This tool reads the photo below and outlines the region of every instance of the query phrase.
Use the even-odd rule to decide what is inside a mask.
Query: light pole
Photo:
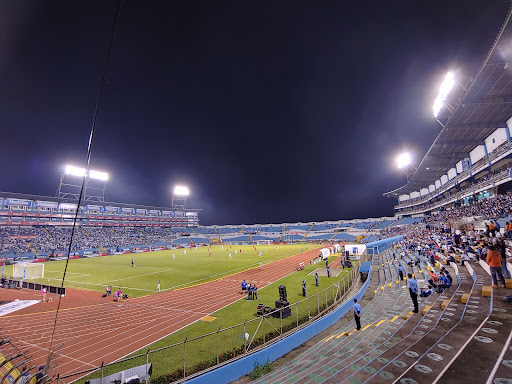
[[[174,187],[174,188],[172,200],[172,208],[175,209],[186,209],[186,201],[188,194],[189,196],[189,191],[188,187],[184,186],[180,186],[178,185]]]
[[[411,157],[410,153],[406,152],[403,153],[397,156],[396,160],[396,164],[397,168],[401,170],[406,174],[407,180],[409,182],[412,175],[416,172],[417,168],[414,164]]]
[[[78,200],[80,194],[82,178],[85,178],[84,187],[84,201],[95,201],[104,202],[104,194],[109,177],[108,173],[94,170],[89,170],[71,165],[66,165],[62,174],[61,174],[59,186],[57,192],[57,196],[61,198],[70,198]]]

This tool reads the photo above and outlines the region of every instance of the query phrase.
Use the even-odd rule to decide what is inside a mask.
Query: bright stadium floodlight
[[[65,174],[80,177],[82,177],[86,176],[86,169],[70,165],[66,165],[65,170]]]
[[[415,165],[413,161],[412,155],[408,152],[404,152],[397,156],[395,160],[396,164],[396,167],[405,173],[407,177],[407,181],[409,182],[413,174],[417,171],[417,167]]]
[[[439,89],[439,91],[434,103],[433,108],[433,112],[434,118],[438,116],[441,109],[444,105],[444,102],[455,84],[455,77],[453,72],[448,72],[445,77]]]
[[[174,195],[179,196],[187,196],[189,195],[189,191],[188,187],[184,186],[175,186],[174,191]]]
[[[410,154],[408,153],[401,153],[396,159],[396,163],[397,167],[401,169],[406,167],[410,165],[412,163],[412,159]]]
[[[56,196],[63,198],[79,199],[83,190],[84,201],[95,201],[104,202],[104,194],[109,177],[109,173],[92,170],[89,170],[71,165],[65,165],[63,174],[61,173],[60,181]],[[78,181],[77,177],[81,177],[82,181]]]
[[[180,186],[178,185],[174,187],[174,188],[171,205],[173,209],[186,209],[186,199],[190,192],[187,186]]]
[[[109,177],[108,173],[104,172],[97,171],[93,170],[90,170],[89,173],[89,178],[103,181],[107,181]]]

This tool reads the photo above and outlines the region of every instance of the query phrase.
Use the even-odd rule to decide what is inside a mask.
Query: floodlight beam
[[[455,84],[455,77],[452,72],[448,72],[445,77],[439,89],[438,95],[436,97],[433,107],[433,114],[436,119],[439,114],[441,109],[444,107],[446,98],[452,89]]]
[[[79,167],[67,164],[64,168],[64,171],[61,175],[60,181],[56,196],[63,198],[70,198],[79,200],[83,184],[84,189],[84,201],[96,201],[103,202],[106,187],[109,177],[108,173]],[[82,178],[82,182],[78,180],[78,177]]]
[[[174,191],[174,195],[177,196],[187,196],[189,195],[189,191],[188,187],[184,186],[175,186]]]
[[[406,167],[410,165],[413,162],[409,153],[401,153],[396,159],[396,161],[397,167],[401,169]]]
[[[109,177],[108,173],[104,172],[97,171],[93,170],[90,170],[89,173],[89,178],[103,181],[107,181],[109,178]]]
[[[87,169],[78,167],[71,165],[66,165],[65,170],[65,174],[79,177],[83,177],[86,176],[86,170]]]

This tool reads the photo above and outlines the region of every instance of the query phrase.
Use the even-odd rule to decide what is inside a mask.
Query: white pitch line
[[[110,280],[110,282],[120,281],[128,279],[137,278],[154,274],[161,273],[164,271],[174,270],[175,268],[163,268],[159,270],[154,272],[144,274],[128,277],[123,278],[115,280]]]
[[[108,284],[106,283],[96,283],[84,282],[66,279],[65,282],[69,283],[86,284],[84,285],[104,286]],[[153,289],[147,289],[137,288],[126,286],[120,286],[120,288],[127,289],[143,291],[150,292],[155,292],[155,290]],[[48,280],[53,280],[62,281],[61,279],[53,278],[48,278]],[[70,288],[74,288],[72,287],[67,287]]]

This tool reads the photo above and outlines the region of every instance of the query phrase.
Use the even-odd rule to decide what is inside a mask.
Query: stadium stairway
[[[512,291],[501,288],[497,289],[490,287],[492,281],[490,275],[478,264],[471,264],[477,276],[475,287],[476,294],[480,294],[486,286],[491,295],[490,297],[476,297],[470,301],[472,310],[478,312],[472,316],[465,316],[462,326],[466,334],[472,332],[470,338],[466,338],[464,348],[460,349],[445,366],[441,376],[444,381],[470,382],[484,372],[490,372],[487,383],[512,383],[512,349],[510,345],[512,334],[512,310],[510,304],[504,302],[500,299],[500,295],[508,294]],[[486,313],[480,315],[482,311]]]
[[[30,241],[29,246],[34,255],[38,256],[39,255],[38,251],[34,248],[32,242],[31,243]]]
[[[510,378],[510,334],[509,309],[502,308],[506,303],[495,305],[496,314],[489,316],[490,305],[493,300],[489,297],[481,297],[482,287],[490,283],[489,277],[477,263],[471,270],[456,265],[446,266],[456,277],[453,287],[440,294],[435,293],[421,302],[419,315],[404,314],[410,307],[409,291],[401,281],[398,286],[391,281],[396,278],[398,261],[391,260],[391,254],[387,252],[379,256],[372,268],[372,276],[369,293],[374,292],[375,297],[362,301],[363,308],[362,329],[359,333],[354,330],[352,315],[347,315],[339,329],[274,372],[260,379],[259,383],[284,382],[373,383],[416,383],[444,381],[451,382],[474,382],[475,377],[481,378],[486,368],[488,373],[496,360],[498,361],[492,374],[497,378]],[[466,368],[475,360],[475,356],[482,356],[482,343],[489,347],[489,334],[502,336],[488,359],[479,359],[480,367],[471,367],[472,374]],[[419,257],[422,262],[421,267],[424,271],[428,265]],[[460,373],[454,373],[456,368],[460,368]],[[474,337],[479,331],[482,337]],[[466,380],[460,380],[463,374]]]
[[[47,228],[43,227],[42,229],[47,233],[50,238],[53,238],[53,235],[49,232]]]
[[[86,236],[91,237],[91,236],[85,229],[81,228],[82,231]]]
[[[399,219],[391,223],[385,227],[381,229],[386,229],[392,226],[394,226],[399,225],[402,220],[403,222],[403,218]]]
[[[280,237],[279,236],[279,241],[281,241],[284,233],[285,231],[286,225],[283,225],[282,231]]]
[[[339,371],[340,366],[349,366],[353,361],[352,356],[363,349],[379,335],[382,329],[389,327],[395,328],[399,322],[398,317],[408,305],[407,301],[408,291],[401,285],[396,284],[397,275],[389,265],[390,261],[385,253],[374,258],[374,264],[379,264],[372,266],[372,276],[368,292],[375,292],[374,296],[369,300],[362,299],[363,310],[362,331],[354,331],[354,320],[350,319],[332,334],[319,342],[315,347],[309,349],[292,361],[292,367],[286,367],[264,379],[260,383],[281,382],[306,382],[310,380],[317,382],[322,382],[324,376],[329,376]]]
[[[311,230],[313,228],[314,224],[311,224],[311,225],[306,233],[302,239],[302,241],[304,241]]]
[[[336,229],[342,224],[340,223],[333,229],[334,232],[333,237],[332,235],[329,239],[330,242],[337,234]]]
[[[165,228],[168,233],[169,231],[170,237],[165,239],[168,240],[171,244],[175,245],[174,244],[172,240],[173,236],[174,238],[174,234],[167,228]]]

